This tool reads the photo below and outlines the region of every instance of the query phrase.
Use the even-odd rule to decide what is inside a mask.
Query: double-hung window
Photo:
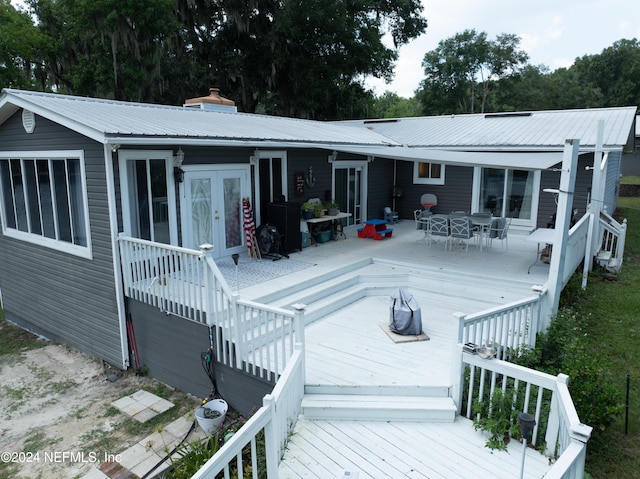
[[[83,151],[59,151],[37,152],[0,152],[0,200],[3,235],[84,257],[91,258],[91,246],[89,226],[84,159]]]
[[[443,185],[445,180],[445,168],[444,164],[431,162],[415,161],[414,166],[413,180],[414,184],[422,184]]]

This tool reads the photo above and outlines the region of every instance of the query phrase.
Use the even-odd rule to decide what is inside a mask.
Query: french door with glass
[[[477,193],[477,210],[481,212],[489,212],[494,216],[513,217],[513,225],[530,226],[535,226],[537,213],[539,182],[540,182],[539,172],[528,170],[519,170],[488,168],[477,168],[478,188],[474,189]]]
[[[362,217],[366,212],[366,178],[367,162],[341,162],[339,163],[334,163],[334,183],[333,187],[334,195],[334,200],[339,206],[341,212],[346,212],[352,215],[345,220],[347,225],[361,224],[366,218]]]
[[[183,167],[185,171],[181,197],[181,218],[183,246],[192,249],[198,249],[201,244],[213,244],[213,256],[217,258],[243,251],[244,239],[242,201],[243,196],[248,196],[247,187],[248,169],[202,170],[198,167]]]

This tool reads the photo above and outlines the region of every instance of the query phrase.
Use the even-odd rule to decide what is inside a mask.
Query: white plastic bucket
[[[220,424],[224,421],[228,408],[226,401],[219,399],[215,399],[206,403],[196,410],[195,416],[198,423],[205,433],[212,435],[216,433]],[[207,417],[207,410],[214,411],[214,414],[218,413],[216,417]]]

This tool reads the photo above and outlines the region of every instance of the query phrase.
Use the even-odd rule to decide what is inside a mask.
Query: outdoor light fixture
[[[523,440],[523,446],[521,466],[520,479],[524,479],[524,467],[526,452],[527,442],[536,424],[535,418],[530,414],[523,412],[518,415],[518,422],[520,427]]]
[[[231,255],[233,261],[235,265],[236,287],[236,292],[240,292],[239,291],[238,269],[239,254],[235,253]]]

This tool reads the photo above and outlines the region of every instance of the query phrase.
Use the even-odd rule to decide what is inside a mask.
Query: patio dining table
[[[478,235],[480,246],[480,251],[483,252],[483,242],[488,240],[488,233],[494,219],[492,216],[476,215],[471,214],[469,218],[473,226],[477,227],[478,231]]]

